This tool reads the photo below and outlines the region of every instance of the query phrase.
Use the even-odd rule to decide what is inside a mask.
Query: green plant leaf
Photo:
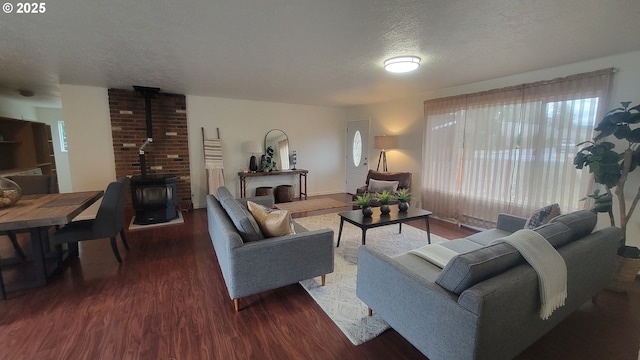
[[[601,142],[599,145],[605,148],[610,150],[615,148],[615,144],[611,142]]]
[[[622,111],[626,111],[626,108],[622,107],[618,108],[615,108],[607,112],[605,115],[606,116],[616,112]]]
[[[604,119],[595,127],[595,129],[594,130],[599,132],[599,134],[594,137],[594,140],[597,141],[608,136],[613,134],[616,131],[617,127],[616,125],[609,122]]]
[[[631,130],[628,124],[623,124],[618,126],[617,127],[617,128],[613,135],[617,138],[620,139],[626,139],[631,136],[632,131]]]
[[[582,169],[584,166],[587,160],[587,156],[581,152],[580,152],[576,154],[573,161],[574,166],[578,169]]]
[[[635,124],[640,123],[640,113],[637,113],[633,114],[629,117],[628,122],[630,124]]]
[[[629,142],[634,143],[640,143],[640,128],[637,128],[632,131],[631,132],[626,138]]]
[[[629,171],[631,172],[635,170],[638,165],[640,165],[640,149],[636,149],[633,153],[631,159],[630,167]]]

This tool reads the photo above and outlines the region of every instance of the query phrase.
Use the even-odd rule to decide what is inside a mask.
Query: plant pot
[[[382,204],[380,207],[381,214],[385,215],[390,213],[391,210],[389,205],[387,204]]]
[[[408,210],[409,206],[410,205],[406,202],[399,202],[398,207],[400,212],[406,212]]]
[[[618,255],[619,266],[617,271],[614,275],[614,279],[607,289],[616,292],[627,292],[630,288],[634,282],[637,275],[640,270],[640,258],[631,258],[620,256]]]
[[[363,208],[362,209],[363,216],[367,217],[371,217],[373,213],[372,207],[368,206]]]

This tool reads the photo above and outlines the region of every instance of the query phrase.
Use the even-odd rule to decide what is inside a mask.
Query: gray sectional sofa
[[[310,231],[294,222],[295,234],[266,239],[246,206],[248,200],[269,207],[274,205],[274,196],[263,196],[251,198],[235,199],[225,187],[219,187],[216,192],[216,197],[207,194],[208,229],[229,294],[234,303],[235,311],[239,311],[239,298],[291,284],[321,275],[323,286],[326,274],[333,272],[334,263],[333,231],[329,229]]]
[[[481,232],[465,238],[446,242],[444,246],[459,253],[442,269],[419,257],[409,253],[392,258],[364,246],[359,249],[357,288],[358,297],[431,360],[444,359],[510,359],[520,353],[609,284],[617,265],[616,252],[623,234],[619,228],[609,227],[593,232],[597,216],[589,211],[579,211],[560,216],[534,230],[543,236],[555,247],[566,263],[567,271],[567,297],[565,305],[556,310],[548,320],[542,320],[539,315],[540,303],[538,279],[535,271],[512,246],[505,243],[490,244],[493,240],[507,236],[523,227],[526,219],[501,214],[498,220],[497,228]]]

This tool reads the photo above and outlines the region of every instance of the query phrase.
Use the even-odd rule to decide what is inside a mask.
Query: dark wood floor
[[[0,359],[303,359],[425,359],[418,351],[392,329],[360,346],[353,346],[307,293],[297,284],[242,299],[242,312],[235,313],[224,284],[207,231],[206,210],[200,209],[184,214],[184,225],[126,233],[132,250],[126,253],[121,246],[124,263],[119,267],[106,240],[81,243],[81,255],[64,272],[53,277],[48,285],[42,288],[10,293],[8,301],[0,302]],[[630,294],[603,292],[597,304],[588,303],[519,356],[518,359],[637,359],[640,340],[640,279]],[[450,224],[432,220],[432,232],[447,238],[456,238],[470,232]],[[6,256],[9,250],[2,239],[1,255]],[[347,196],[339,194],[331,197],[349,202]],[[6,270],[7,282],[13,281],[11,270]],[[318,215],[321,211],[302,215]]]

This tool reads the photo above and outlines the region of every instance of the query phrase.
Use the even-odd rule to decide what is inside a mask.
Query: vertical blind
[[[439,217],[453,219],[460,223],[486,228],[493,227],[499,213],[507,213],[528,217],[535,209],[557,202],[565,213],[586,207],[585,203],[580,201],[589,191],[592,181],[588,173],[574,169],[572,161],[579,143],[592,138],[594,125],[603,115],[607,105],[613,68],[568,77],[476,93],[424,101],[424,108],[426,120],[423,155],[424,161],[421,192],[423,206]]]

